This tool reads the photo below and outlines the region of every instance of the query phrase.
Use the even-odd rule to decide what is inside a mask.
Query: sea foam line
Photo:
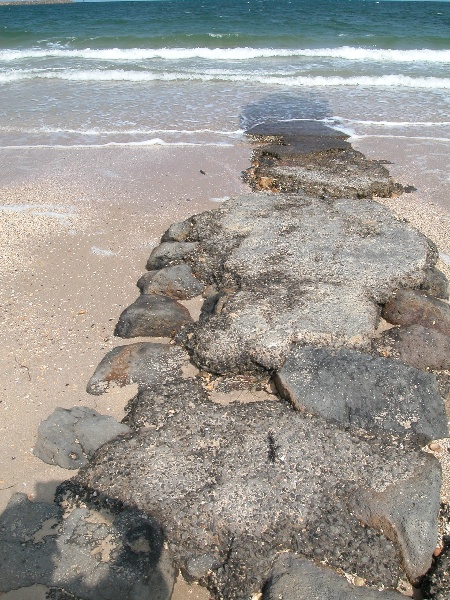
[[[207,146],[222,147],[233,147],[233,144],[207,142],[203,143],[185,142],[167,142],[156,137],[155,139],[142,141],[130,142],[110,142],[103,144],[74,144],[70,145],[56,144],[15,145],[0,146],[0,150],[34,149],[44,149],[48,148],[57,149],[79,149],[86,148],[95,149],[115,147],[141,147],[164,146],[170,147],[175,146],[181,147],[186,146],[198,146],[203,147]]]
[[[205,47],[189,48],[170,48],[150,49],[134,48],[122,49],[118,48],[102,49],[85,48],[77,50],[73,49],[55,48],[38,49],[34,48],[19,50],[8,49],[0,51],[0,60],[8,62],[32,58],[38,59],[47,58],[76,58],[112,61],[133,61],[157,59],[170,60],[181,60],[195,58],[200,58],[210,60],[248,60],[260,58],[302,57],[333,58],[353,61],[409,62],[450,63],[450,50],[444,49],[415,49],[405,50],[364,48],[348,46],[334,48],[302,49],[282,49],[245,47],[229,48],[209,48]]]
[[[375,126],[379,126],[391,128],[401,127],[399,128],[408,127],[422,126],[426,127],[443,126],[450,125],[450,121],[384,121],[362,120],[358,120],[346,118],[344,117],[336,116],[332,118],[332,119],[353,124],[357,124]]]
[[[93,82],[104,82],[125,81],[139,83],[146,83],[156,81],[168,82],[175,81],[198,81],[209,82],[218,81],[243,82],[292,87],[393,87],[423,89],[450,89],[450,78],[424,77],[412,77],[403,75],[361,76],[344,77],[338,76],[296,76],[288,77],[264,76],[256,74],[229,74],[217,72],[213,74],[189,72],[160,73],[144,71],[106,70],[46,71],[34,69],[25,71],[12,70],[0,74],[0,83],[12,83],[23,80],[40,79]]]
[[[13,133],[42,134],[53,134],[57,133],[74,134],[84,136],[121,135],[136,135],[173,134],[182,135],[211,134],[234,138],[239,138],[243,136],[244,130],[240,129],[235,131],[230,130],[226,131],[209,129],[208,128],[191,130],[175,129],[114,129],[110,130],[106,129],[94,128],[86,130],[78,129],[45,127],[25,129],[27,128],[4,126],[0,126],[0,131],[4,132]]]

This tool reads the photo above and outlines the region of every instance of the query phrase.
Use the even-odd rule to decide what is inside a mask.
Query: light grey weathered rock
[[[386,358],[372,356],[349,349],[336,350],[321,348],[294,346],[281,369],[276,373],[275,382],[280,394],[291,402],[296,409],[321,416],[342,425],[371,430],[383,430],[397,434],[417,436],[423,443],[448,436],[447,417],[443,401],[438,392],[438,383],[435,376]]]
[[[100,414],[96,411],[87,407],[75,407],[68,409],[58,407],[46,420],[42,421],[38,428],[36,444],[33,451],[36,456],[48,464],[56,464],[67,469],[76,469],[84,465],[97,449],[106,442],[120,435],[124,435],[130,432],[129,427],[116,421],[113,417]]]

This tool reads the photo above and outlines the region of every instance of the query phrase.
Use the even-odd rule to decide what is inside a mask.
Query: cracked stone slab
[[[373,201],[356,202],[344,199],[326,201],[300,194],[278,195],[259,193],[232,199],[218,209],[190,218],[190,239],[199,243],[189,262],[194,275],[207,284],[214,284],[218,292],[206,301],[199,322],[187,328],[188,334],[180,338],[200,366],[217,374],[262,368],[277,369],[281,367],[294,341],[319,346],[346,347],[368,350],[379,320],[379,304],[386,302],[399,287],[420,287],[425,277],[425,271],[436,263],[438,254],[433,244],[411,226],[396,219],[388,209]]]
[[[447,418],[443,400],[438,391],[438,383],[434,375],[382,357],[375,357],[349,349],[332,350],[324,348],[294,346],[281,369],[276,373],[275,382],[280,394],[291,402],[296,409],[321,416],[342,425],[373,430],[383,430],[397,434],[412,435],[423,443],[448,436]]]
[[[169,547],[181,568],[208,588],[216,599],[243,600],[260,591],[269,574],[273,560],[280,551],[293,551],[361,577],[370,585],[396,586],[399,564],[406,564],[411,579],[423,575],[430,565],[437,538],[440,468],[437,460],[403,439],[381,434],[370,435],[361,431],[344,431],[321,419],[304,417],[282,401],[223,406],[211,403],[199,395],[192,401],[192,390],[152,402],[153,390],[144,390],[133,401],[134,417],[147,426],[122,442],[113,441],[98,451],[93,459],[72,481],[78,494],[91,494],[94,489],[100,502],[115,498],[152,516],[163,525]],[[386,523],[390,523],[390,541],[382,532]]]
[[[305,559],[290,553],[283,553],[276,560],[268,583],[264,590],[262,600],[312,600],[401,600],[405,597],[393,591],[380,591],[363,587],[358,587],[348,582],[346,578],[338,574],[330,568]]]
[[[172,593],[175,575],[171,557],[164,547],[162,533],[155,521],[132,510],[125,510],[118,514],[81,507],[71,506],[65,510],[54,504],[30,502],[24,494],[14,494],[0,518],[0,592],[6,592],[38,584],[50,587],[54,598],[82,598],[86,600],[169,600]]]
[[[143,337],[171,337],[184,325],[193,321],[188,309],[173,299],[163,295],[151,294],[143,294],[133,303],[122,312],[114,331],[114,335],[122,338]]]
[[[67,469],[76,469],[87,463],[88,460],[101,445],[120,435],[124,435],[130,432],[129,427],[116,421],[112,416],[102,415],[96,411],[87,407],[75,407],[68,409],[58,407],[49,417],[40,423],[37,434],[37,438],[33,453],[43,461],[49,464],[56,464]]]
[[[191,367],[189,356],[186,351],[179,347],[173,345],[147,342],[142,342],[123,346],[119,346],[107,353],[98,366],[87,384],[86,392],[95,395],[100,395],[106,392],[111,385],[123,386],[136,383],[140,389],[181,377],[184,371],[188,371]]]
[[[450,306],[446,301],[439,300],[428,294],[419,290],[407,289],[399,289],[389,300],[383,308],[382,315],[385,320],[392,324],[405,326],[416,325],[421,325],[428,328],[435,329],[446,336],[450,336]]]
[[[166,295],[174,299],[190,299],[203,293],[204,285],[192,275],[191,268],[186,264],[182,264],[173,266],[147,272],[138,280],[137,285],[142,294],[158,294]]]

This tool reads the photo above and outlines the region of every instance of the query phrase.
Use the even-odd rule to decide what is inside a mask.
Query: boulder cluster
[[[217,600],[323,600],[328,599],[401,600],[400,585],[423,586],[428,598],[448,599],[448,539],[436,560],[441,480],[440,462],[423,447],[449,434],[445,403],[449,390],[450,311],[447,280],[436,267],[439,252],[430,240],[373,199],[406,191],[392,181],[385,167],[355,151],[343,135],[321,124],[307,122],[262,124],[248,132],[258,144],[245,177],[256,192],[230,200],[217,208],[172,225],[147,260],[147,271],[139,280],[140,297],[119,316],[115,336],[150,339],[117,347],[105,356],[88,383],[87,392],[101,395],[112,385],[138,384],[138,393],[127,405],[127,416],[121,424],[88,409],[57,410],[40,426],[35,453],[47,462],[80,469],[76,476],[59,487],[55,505],[35,504],[16,494],[0,521],[3,558],[0,562],[0,592],[40,582],[54,599],[170,600],[177,570],[188,580],[198,582]],[[199,320],[194,320],[183,302],[197,297],[202,306]],[[171,343],[159,343],[154,338],[171,337]]]

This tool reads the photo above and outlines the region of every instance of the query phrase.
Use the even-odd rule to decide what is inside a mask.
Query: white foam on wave
[[[450,121],[385,121],[363,120],[350,119],[338,116],[332,118],[340,121],[349,123],[354,124],[366,125],[371,126],[377,126],[389,128],[395,128],[414,127],[418,126],[431,127],[437,127],[450,125]]]
[[[52,127],[45,126],[36,128],[25,128],[18,126],[0,126],[0,131],[11,133],[46,134],[74,134],[84,136],[119,135],[146,135],[165,134],[184,135],[211,134],[234,138],[241,138],[244,134],[243,129],[235,130],[215,130],[206,128],[202,129],[185,130],[181,129],[105,129],[98,128],[84,129],[79,129]]]
[[[355,134],[351,136],[354,140],[359,139],[374,138],[385,139],[383,138],[390,139],[399,139],[416,140],[427,141],[446,142],[450,142],[450,138],[443,137],[423,136],[417,136],[395,135],[385,135],[369,134],[365,135]]]
[[[0,60],[7,62],[25,59],[60,58],[78,58],[92,60],[121,61],[135,61],[155,59],[174,60],[182,60],[196,58],[211,60],[249,60],[258,58],[297,57],[335,58],[354,61],[366,61],[406,63],[419,62],[450,63],[450,50],[418,49],[403,50],[366,48],[347,46],[333,48],[299,49],[284,49],[243,47],[229,48],[209,48],[205,47],[187,48],[134,48],[122,49],[118,48],[102,49],[88,48],[75,50],[55,47],[43,49],[34,48],[18,50],[0,50]],[[212,37],[221,37],[225,34],[208,34]]]
[[[202,72],[158,72],[122,70],[66,70],[50,71],[33,69],[21,71],[14,70],[0,74],[0,83],[7,83],[30,79],[50,79],[83,82],[123,82],[146,83],[154,81],[170,82],[175,81],[201,81],[206,82],[221,81],[254,83],[290,87],[389,87],[421,89],[450,89],[450,78],[426,77],[412,77],[399,74],[378,76],[353,76],[349,77],[335,76],[268,76],[255,73],[230,74],[226,71],[222,72],[217,71],[213,74]]]
[[[221,142],[201,142],[197,143],[191,142],[167,142],[159,138],[149,140],[125,142],[110,142],[102,144],[44,144],[12,145],[0,146],[0,149],[6,150],[23,149],[36,149],[40,148],[65,149],[99,148],[122,147],[140,147],[163,146],[173,147],[174,146],[182,147],[187,146],[199,146],[203,147],[207,146],[222,147],[233,147],[233,144]]]

